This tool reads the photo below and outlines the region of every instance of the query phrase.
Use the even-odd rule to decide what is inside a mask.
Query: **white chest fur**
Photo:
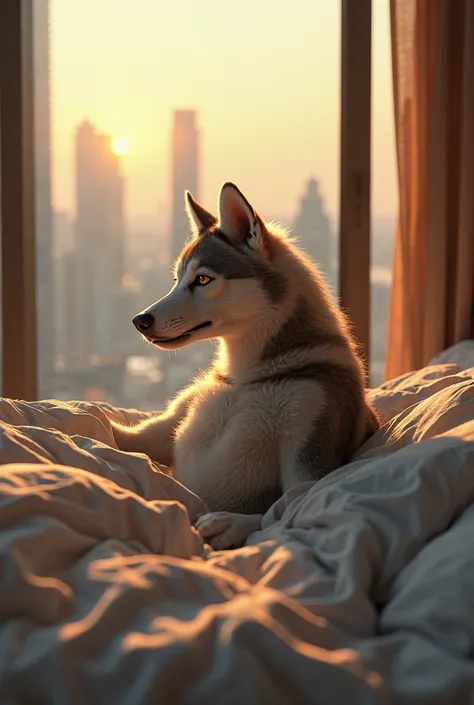
[[[186,462],[186,458],[200,449],[205,449],[221,437],[232,415],[238,396],[233,388],[206,380],[204,384],[196,386],[196,393],[189,402],[187,415],[177,429],[176,434],[175,454],[177,463]]]
[[[276,416],[273,397],[266,397],[258,387],[246,386],[229,386],[219,383],[206,381],[199,386],[189,404],[188,414],[177,429],[174,458],[174,474],[178,480],[211,503],[211,496],[229,492],[253,492],[278,482],[279,470],[279,436],[279,423],[275,423]]]

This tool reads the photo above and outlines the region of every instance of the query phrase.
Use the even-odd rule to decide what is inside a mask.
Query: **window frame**
[[[34,117],[33,0],[1,0],[0,5],[0,200],[2,324],[2,392],[3,397],[30,400],[37,398],[38,386],[37,351],[36,267]]]
[[[370,312],[371,218],[371,84],[372,42],[372,0],[341,0],[341,121],[340,144],[340,217],[339,240],[339,294],[341,307],[349,314],[353,327],[353,331],[368,366],[370,362]]]

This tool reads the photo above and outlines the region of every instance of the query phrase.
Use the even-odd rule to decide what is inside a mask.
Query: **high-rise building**
[[[33,3],[34,39],[34,62],[35,78],[34,95],[35,117],[35,158],[36,180],[36,250],[37,272],[37,317],[39,394],[43,397],[51,396],[54,389],[55,338],[54,322],[53,255],[51,184],[51,164],[50,89],[50,69],[49,0],[37,0]]]
[[[76,135],[76,217],[74,239],[74,256],[76,260],[76,276],[75,289],[77,293],[76,308],[71,324],[77,331],[71,331],[77,362],[86,362],[92,356],[119,358],[123,356],[127,341],[122,334],[125,324],[122,318],[120,307],[123,279],[125,272],[125,239],[126,231],[124,207],[124,180],[121,173],[120,160],[111,150],[111,137],[99,133],[91,123],[85,121],[78,127]],[[131,325],[127,318],[126,325]]]
[[[332,256],[332,249],[333,241],[332,230],[329,218],[325,210],[324,203],[320,192],[318,182],[313,178],[309,178],[306,187],[306,192],[300,200],[300,209],[293,226],[293,233],[297,237],[302,248],[316,261],[328,280],[332,282],[333,277]]]
[[[189,236],[190,232],[188,220],[184,207],[184,190],[190,190],[194,197],[199,198],[199,131],[197,125],[197,113],[193,110],[175,110],[173,118],[172,139],[172,213],[171,236],[171,256],[173,260],[177,258],[185,241]]]

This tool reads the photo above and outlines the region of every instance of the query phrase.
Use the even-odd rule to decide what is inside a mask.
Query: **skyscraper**
[[[318,183],[314,178],[309,178],[306,187],[306,192],[300,200],[300,209],[293,226],[293,233],[297,237],[302,248],[317,262],[327,279],[331,281],[333,277],[332,256],[332,231],[330,222],[325,210]]]
[[[79,338],[73,343],[80,360],[84,362],[91,356],[122,357],[123,339],[119,334],[122,326],[120,303],[124,273],[125,243],[124,182],[120,168],[120,159],[111,151],[111,137],[99,133],[91,123],[85,121],[78,127],[76,135],[76,205],[75,240],[77,308],[72,325],[77,329],[74,333]]]
[[[53,266],[53,254],[51,186],[51,156],[50,147],[51,139],[50,116],[50,52],[49,29],[49,0],[37,0],[33,3],[34,39],[34,54],[35,84],[34,88],[35,120],[36,218],[37,301],[39,395],[43,397],[51,396],[54,390],[55,334],[54,319]]]
[[[197,113],[193,110],[175,110],[173,118],[172,139],[172,217],[171,234],[172,238],[171,253],[173,260],[177,258],[185,241],[189,237],[190,231],[187,217],[184,207],[184,190],[189,190],[195,197],[199,199],[199,133],[197,125]]]

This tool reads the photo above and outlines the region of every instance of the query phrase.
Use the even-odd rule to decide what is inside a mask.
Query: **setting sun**
[[[118,156],[122,156],[126,154],[130,151],[130,144],[129,140],[123,137],[116,137],[112,139],[111,147],[114,154]]]

